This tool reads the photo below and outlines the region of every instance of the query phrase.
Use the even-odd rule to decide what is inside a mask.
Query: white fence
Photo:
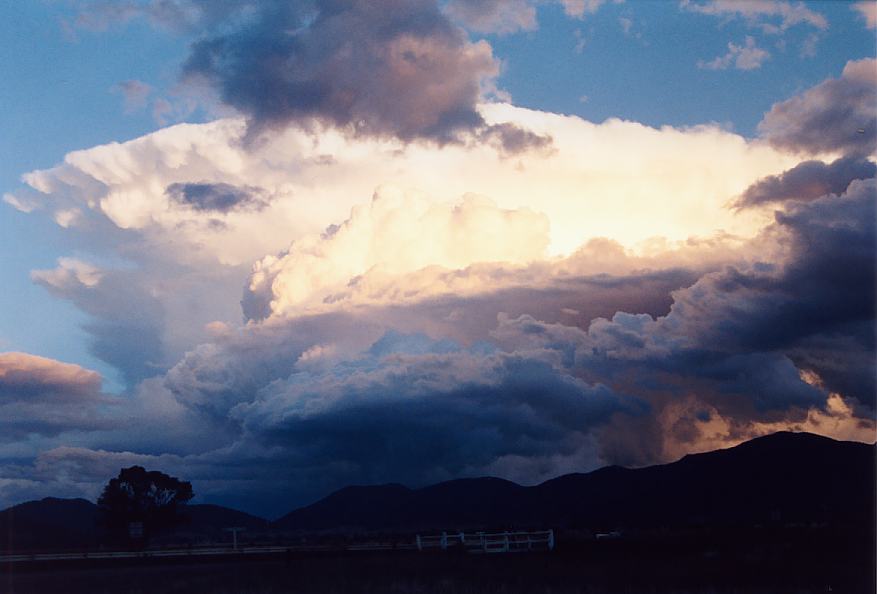
[[[218,556],[237,556],[294,553],[344,551],[443,550],[462,548],[471,553],[501,553],[546,550],[553,550],[555,542],[553,530],[532,532],[470,533],[455,533],[425,536],[417,535],[414,541],[364,541],[341,544],[311,544],[262,546],[219,545],[178,549],[151,549],[135,551],[102,551],[0,555],[0,565],[11,563],[153,558],[168,558]]]
[[[124,559],[165,558],[216,556],[235,556],[289,553],[328,552],[339,551],[372,551],[413,550],[416,546],[412,543],[404,543],[378,542],[370,541],[339,546],[314,544],[302,545],[250,546],[233,548],[229,546],[195,547],[182,549],[160,549],[133,551],[103,551],[56,553],[44,553],[0,555],[0,565],[7,563]]]
[[[444,532],[440,535],[416,536],[416,546],[419,551],[439,549],[444,550],[451,548],[461,548],[470,553],[499,553],[522,552],[538,550],[553,550],[555,543],[553,530],[546,531],[486,533],[482,532],[470,533],[448,533]]]

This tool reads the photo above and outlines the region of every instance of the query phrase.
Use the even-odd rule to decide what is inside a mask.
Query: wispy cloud
[[[741,70],[751,70],[760,68],[763,62],[770,58],[770,53],[763,49],[758,47],[753,37],[747,36],[743,45],[738,45],[732,42],[728,42],[728,51],[725,55],[717,57],[710,61],[697,61],[698,68],[710,70],[724,70],[732,66],[736,69]]]
[[[825,16],[805,6],[803,2],[795,3],[779,0],[712,0],[705,2],[697,2],[693,0],[682,0],[680,5],[683,9],[711,16],[730,18],[742,18],[750,25],[758,28],[763,32],[769,34],[777,34],[799,25],[804,25],[821,30],[827,29],[829,24]]]
[[[873,29],[877,28],[877,3],[870,0],[866,0],[864,1],[856,2],[851,5],[851,8],[859,13],[865,24],[868,29]]]
[[[124,102],[124,108],[126,113],[131,113],[145,108],[153,88],[148,84],[140,80],[132,79],[121,82],[113,89],[122,94]]]

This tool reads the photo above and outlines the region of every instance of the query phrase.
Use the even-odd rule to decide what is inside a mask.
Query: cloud
[[[479,136],[479,140],[493,146],[504,156],[511,157],[529,152],[541,153],[545,155],[553,151],[553,140],[551,136],[538,134],[509,122],[504,122],[487,127]]]
[[[455,292],[442,298],[372,304],[311,314],[294,313],[215,333],[212,340],[192,350],[164,376],[142,383],[136,398],[150,415],[129,412],[136,418],[160,418],[161,436],[138,437],[135,448],[109,428],[93,434],[82,447],[51,447],[3,478],[22,488],[83,466],[112,471],[62,488],[85,493],[132,459],[190,478],[211,500],[279,513],[348,483],[401,481],[414,485],[460,476],[494,474],[530,483],[564,472],[588,470],[608,462],[635,464],[665,461],[684,452],[727,444],[773,430],[799,426],[859,437],[867,426],[873,391],[874,213],[874,180],[856,180],[843,195],[787,203],[772,227],[734,252],[723,242],[692,247],[691,261],[703,262],[701,255],[715,249],[718,262],[735,261],[735,266],[673,272],[688,255],[650,259],[630,253],[608,240],[592,242],[570,257],[528,264],[515,270],[520,284],[508,283],[491,263],[485,271],[497,282],[470,295]],[[362,207],[345,225],[384,238],[383,216],[394,212],[403,231],[413,216],[404,192],[378,197],[399,200],[383,215]],[[487,203],[474,203],[485,211],[480,228],[494,229],[496,217],[513,215]],[[423,204],[440,221],[461,206]],[[606,269],[628,271],[625,275],[580,276]],[[398,275],[401,288],[411,287],[409,272]],[[330,243],[343,225],[316,241]]]
[[[795,4],[786,1],[770,0],[713,0],[701,3],[690,0],[682,0],[681,5],[683,9],[707,15],[720,17],[743,18],[750,26],[760,28],[764,33],[773,34],[783,32],[792,27],[804,25],[820,30],[828,29],[828,21],[823,15],[810,9],[802,2]]]
[[[538,225],[526,228],[527,237],[546,231],[546,259],[570,253],[590,239],[607,236],[640,254],[671,251],[695,238],[754,236],[771,217],[755,209],[736,215],[724,206],[758,179],[791,167],[793,158],[714,127],[657,129],[613,119],[598,125],[574,117],[490,104],[480,106],[486,122],[498,131],[508,122],[554,140],[550,148],[536,149],[525,159],[480,144],[439,147],[430,144],[350,137],[332,129],[315,136],[293,127],[258,145],[243,147],[246,125],[240,118],[174,126],[125,143],[114,143],[68,154],[59,166],[24,176],[31,189],[14,195],[33,207],[33,216],[52,216],[57,222],[66,213],[76,213],[65,233],[103,266],[104,281],[89,289],[69,261],[56,272],[53,284],[43,271],[34,279],[87,312],[100,356],[123,368],[130,382],[165,370],[194,345],[209,339],[205,326],[216,321],[235,327],[241,319],[240,295],[253,263],[320,235],[328,226],[345,221],[355,206],[367,205],[376,188],[389,183],[419,196],[422,205],[456,204],[467,194],[490,197],[498,211],[538,212]],[[397,299],[411,303],[457,290],[470,297],[503,279],[497,288],[510,289],[554,282],[534,267],[527,274],[513,271],[521,262],[502,262],[508,241],[500,237],[495,252],[474,252],[468,261],[428,261],[434,253],[427,248],[417,270],[387,276],[386,268],[358,269],[354,275],[333,277],[340,285],[332,294],[337,307]],[[269,299],[246,311],[255,318],[265,315],[273,293],[268,284],[254,293]],[[116,343],[135,329],[144,339],[135,350]],[[493,234],[489,225],[477,231],[483,239]],[[494,266],[482,266],[486,257],[497,259]],[[591,268],[591,274],[613,270]]]
[[[582,18],[587,14],[592,14],[597,12],[601,6],[605,4],[607,0],[559,0],[566,14],[572,17],[578,18]]]
[[[712,126],[657,129],[612,119],[601,124],[499,104],[478,106],[487,129],[508,123],[553,140],[524,159],[479,143],[438,145],[350,134],[330,127],[317,135],[293,126],[245,147],[246,122],[240,119],[176,126],[132,141],[72,153],[56,168],[27,175],[35,217],[81,212],[66,232],[100,255],[93,260],[63,259],[55,269],[34,272],[34,280],[90,314],[97,353],[126,371],[130,388],[89,426],[65,418],[27,443],[0,445],[7,491],[23,493],[41,481],[72,493],[95,489],[106,475],[63,485],[51,477],[90,463],[103,470],[137,459],[184,476],[215,501],[282,511],[350,482],[401,480],[414,484],[485,472],[528,482],[609,462],[646,463],[777,428],[811,426],[850,435],[874,410],[873,219],[873,165],[856,159],[800,164],[793,156]],[[729,202],[745,194],[783,209],[778,215],[756,207],[731,212]],[[250,274],[243,302],[249,321],[240,325],[239,290]],[[146,338],[127,351],[121,347],[132,334]],[[817,180],[832,191],[816,195]]]
[[[769,176],[761,179],[747,189],[734,204],[736,208],[752,207],[794,200],[813,200],[828,194],[842,194],[852,181],[873,178],[877,173],[877,166],[871,161],[849,157],[845,157],[828,164],[821,161],[805,161],[778,175]]]
[[[61,403],[68,400],[91,401],[100,392],[101,378],[99,374],[76,365],[63,363],[42,357],[16,352],[0,353],[0,378],[3,388],[0,392],[0,397],[6,403],[25,397],[47,403]]]
[[[91,31],[104,31],[116,24],[125,24],[137,18],[144,18],[152,24],[170,30],[185,30],[201,23],[205,15],[203,10],[210,2],[191,2],[187,0],[75,0],[70,3],[74,12],[70,21],[63,21],[68,28],[72,26]],[[217,6],[228,5],[228,2],[214,2]]]
[[[32,279],[58,297],[70,300],[92,318],[83,327],[92,337],[90,348],[93,354],[121,371],[127,382],[131,385],[160,371],[164,358],[162,333],[163,313],[161,304],[145,290],[135,273],[118,270],[100,270],[77,259],[63,258],[55,269],[32,271]]]
[[[529,0],[450,0],[445,9],[450,17],[460,22],[473,31],[484,33],[497,33],[502,34],[511,33],[521,30],[529,31],[537,28],[536,11],[535,5]]]
[[[434,205],[427,199],[384,187],[376,193],[370,206],[354,208],[350,218],[339,226],[332,226],[322,235],[298,239],[280,258],[269,256],[256,264],[244,300],[244,314],[251,318],[264,318],[266,309],[273,314],[291,313],[330,301],[333,294],[340,291],[364,274],[400,275],[429,267],[460,269],[477,262],[504,262],[515,265],[543,258],[548,244],[548,221],[545,216],[525,210],[501,210],[490,200],[469,195],[458,205]]]
[[[241,422],[247,434],[264,441],[266,445],[287,448],[292,459],[309,466],[329,468],[341,464],[345,475],[338,483],[356,481],[379,482],[398,477],[415,485],[440,478],[479,473],[502,457],[545,458],[557,453],[570,455],[580,448],[586,434],[626,405],[607,388],[583,383],[537,357],[437,351],[410,354],[408,341],[403,341],[400,352],[380,352],[322,374],[296,374],[265,389],[253,403],[237,406],[230,415]]]
[[[519,479],[536,467],[549,474],[609,461],[640,464],[667,460],[669,454],[714,443],[727,443],[770,430],[819,423],[822,431],[853,431],[855,418],[867,420],[873,381],[873,280],[873,180],[853,182],[845,194],[790,204],[764,236],[779,243],[786,257],[713,271],[675,291],[667,313],[620,313],[571,325],[568,318],[583,312],[556,303],[555,321],[547,322],[525,314],[503,315],[488,336],[471,336],[468,348],[456,340],[385,330],[407,324],[405,314],[423,329],[429,325],[430,301],[269,319],[193,352],[169,373],[164,384],[185,406],[231,422],[238,443],[272,452],[274,462],[310,479],[288,489],[292,492],[350,482],[379,482],[401,477],[414,484],[493,469]],[[530,284],[533,294],[517,301],[519,307],[537,308],[553,295],[553,287]],[[587,308],[600,290],[573,289],[581,308]],[[477,301],[460,296],[443,311],[472,310]],[[424,466],[421,437],[437,448]],[[635,278],[618,278],[620,293],[630,293]],[[447,315],[450,325],[469,325],[466,317]],[[827,268],[841,256],[846,263],[831,274]],[[821,378],[819,386],[806,379],[808,373]],[[330,469],[317,477],[316,467]]]
[[[293,122],[307,126],[313,121],[347,129],[357,135],[400,138],[404,140],[427,139],[441,144],[460,141],[462,136],[485,126],[477,107],[482,86],[498,75],[498,65],[487,42],[471,42],[430,0],[395,0],[379,4],[363,1],[344,3],[322,2],[266,5],[232,31],[211,35],[196,42],[184,67],[186,77],[205,80],[216,87],[223,101],[247,115],[256,130],[281,128]]]
[[[874,295],[875,277],[873,192],[876,186],[874,180],[853,182],[845,194],[839,197],[830,195],[807,203],[796,204],[777,216],[777,229],[789,234],[790,260],[777,272],[752,270],[748,272],[731,269],[726,272],[707,275],[690,289],[676,294],[674,305],[664,324],[678,334],[715,348],[743,353],[780,352],[818,374],[828,390],[840,393],[874,409]],[[825,349],[826,342],[834,349]]]
[[[114,89],[123,95],[125,113],[132,113],[144,108],[152,91],[152,87],[146,83],[135,79],[120,82]]]
[[[506,123],[553,140],[549,150],[537,150],[524,162],[483,145],[438,147],[368,139],[351,139],[331,129],[316,137],[295,129],[246,151],[240,144],[246,128],[242,120],[230,119],[204,124],[180,124],[119,145],[115,143],[70,153],[59,167],[27,174],[24,179],[36,192],[18,192],[15,197],[48,208],[80,208],[91,225],[103,220],[148,244],[143,250],[162,255],[171,246],[174,259],[215,260],[233,265],[248,264],[269,253],[277,253],[300,235],[320,232],[328,225],[345,219],[353,206],[368,202],[375,188],[388,183],[404,188],[418,188],[437,202],[455,201],[468,192],[496,199],[502,209],[528,208],[545,214],[551,221],[551,252],[570,252],[590,237],[609,236],[631,247],[655,235],[677,240],[710,235],[720,230],[752,237],[764,223],[729,213],[723,205],[759,178],[795,165],[794,159],[713,126],[659,129],[612,119],[598,125],[578,118],[488,103],[479,107],[494,130],[507,130]],[[165,191],[174,184],[226,184],[237,188],[260,187],[270,205],[260,211],[237,209],[223,213],[198,210],[172,200]],[[210,221],[217,218],[227,225],[221,237],[212,231]]]
[[[727,430],[724,439],[741,440],[763,431],[808,423],[808,419],[821,418],[823,432],[837,420],[838,431],[851,431],[851,423],[839,420],[852,416],[862,421],[863,432],[874,428],[875,390],[875,219],[874,202],[875,180],[853,181],[842,196],[829,195],[809,202],[789,203],[766,234],[777,237],[787,256],[782,259],[707,273],[690,286],[676,291],[668,314],[659,316],[620,312],[607,319],[594,319],[586,329],[540,321],[530,316],[502,318],[494,337],[502,350],[554,350],[571,363],[571,371],[588,382],[605,384],[618,393],[632,394],[652,405],[654,414],[627,420],[617,418],[598,438],[605,459],[640,464],[662,460],[662,452],[691,448],[702,436],[696,422],[687,423],[693,433],[675,435],[668,429],[678,422],[681,402],[692,417],[698,408],[714,411]],[[713,429],[704,421],[702,428],[708,435]]]
[[[865,22],[867,29],[873,29],[877,28],[877,5],[869,1],[860,1],[852,4],[850,8],[858,12]]]
[[[724,70],[733,64],[734,68],[741,70],[751,70],[760,68],[764,61],[770,57],[770,53],[756,46],[755,40],[750,36],[746,36],[744,46],[739,46],[730,41],[727,45],[729,50],[725,55],[717,57],[709,62],[697,61],[698,68],[712,70]]]
[[[582,310],[558,307],[553,322],[524,314],[500,315],[494,329],[466,347],[454,340],[386,328],[405,324],[404,311],[423,328],[429,325],[429,302],[271,319],[194,351],[168,374],[164,384],[185,406],[231,423],[238,448],[271,452],[272,463],[296,469],[297,484],[282,487],[295,497],[346,483],[400,480],[415,484],[491,470],[524,481],[609,462],[640,464],[664,461],[681,452],[738,442],[748,437],[788,427],[806,427],[830,434],[862,436],[874,407],[874,331],[874,180],[852,182],[846,193],[788,205],[764,236],[779,243],[784,257],[711,271],[674,292],[666,314],[618,312],[607,318],[585,317],[577,326],[568,321]],[[536,307],[552,294],[553,288],[538,285],[518,306]],[[585,309],[600,292],[587,293],[580,285],[573,292]],[[620,292],[630,294],[632,279],[619,278]],[[460,296],[456,304],[469,311],[476,302]],[[468,325],[467,317],[448,316],[450,325]]]
[[[201,183],[176,183],[168,186],[166,192],[174,202],[192,207],[196,210],[208,212],[210,211],[221,212],[250,209],[259,210],[267,205],[266,200],[261,196],[262,192],[258,188],[248,187],[237,187],[229,184],[205,182]]]
[[[85,431],[98,429],[106,426],[95,414],[97,408],[110,402],[101,392],[101,378],[99,374],[76,365],[63,363],[54,360],[18,352],[0,353],[0,443],[24,441],[30,436],[54,436],[67,431]]]
[[[809,154],[829,153],[865,157],[874,153],[877,136],[877,121],[874,106],[877,95],[877,60],[869,58],[847,62],[840,78],[827,80],[796,96],[772,106],[758,125],[759,133],[777,148]]]

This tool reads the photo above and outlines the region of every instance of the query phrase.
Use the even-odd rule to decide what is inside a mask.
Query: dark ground
[[[237,561],[221,560],[184,563],[150,560],[123,564],[118,561],[75,565],[0,567],[0,592],[7,594],[275,594],[409,593],[428,594],[469,594],[492,592],[507,594],[626,593],[669,592],[691,594],[819,593],[823,592],[864,593],[875,592],[873,546],[858,547],[850,540],[813,530],[786,531],[779,538],[769,534],[741,536],[732,540],[703,538],[698,541],[615,540],[560,544],[555,552],[483,556],[452,552],[419,553],[411,552],[368,553],[362,552],[267,557]]]

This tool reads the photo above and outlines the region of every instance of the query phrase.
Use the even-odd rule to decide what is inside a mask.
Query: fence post
[[[441,537],[441,546],[442,550],[446,550],[447,548],[447,533],[443,530]]]
[[[421,537],[418,533],[416,536],[416,543],[418,551],[422,551],[422,546]]]
[[[549,529],[548,547],[550,551],[554,549],[555,543],[554,533],[553,529]]]

